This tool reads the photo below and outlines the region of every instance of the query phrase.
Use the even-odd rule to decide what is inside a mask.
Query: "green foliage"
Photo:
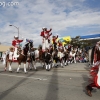
[[[77,46],[83,48],[88,47],[86,46],[91,46],[92,45],[91,42],[92,44],[91,40],[80,40],[80,36],[76,36],[75,38],[72,38],[71,45],[73,45],[73,47]]]

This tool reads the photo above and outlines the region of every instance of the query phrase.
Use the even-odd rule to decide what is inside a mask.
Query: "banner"
[[[64,36],[66,37],[59,38],[57,39],[63,43],[63,46],[68,43],[71,42],[71,37],[69,36]]]
[[[57,42],[58,40],[62,42],[63,46],[70,42],[71,42],[71,37],[69,36],[64,36],[66,37],[59,38],[58,37]],[[52,43],[53,43],[53,42],[52,41]]]

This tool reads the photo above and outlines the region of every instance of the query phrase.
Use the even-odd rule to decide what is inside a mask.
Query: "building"
[[[81,40],[89,40],[100,39],[100,33],[98,34],[92,34],[81,36],[80,37]]]
[[[12,46],[0,45],[0,59],[2,56],[3,52],[7,52],[5,51],[9,50],[10,46],[11,48]]]
[[[92,45],[95,45],[99,40],[100,42],[100,33],[98,34],[92,34],[81,36],[80,37],[80,41],[85,41],[89,42],[90,41]]]

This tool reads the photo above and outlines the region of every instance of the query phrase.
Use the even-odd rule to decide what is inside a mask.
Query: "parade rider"
[[[13,60],[17,61],[16,60],[18,59],[16,58],[20,56],[17,54],[17,50],[20,46],[20,44],[23,40],[24,39],[21,40],[20,41],[18,36],[14,36],[14,40],[12,42],[12,46],[14,46],[14,51]]]
[[[42,51],[44,52],[46,48],[49,48],[50,42],[50,35],[51,37],[52,33],[50,33],[52,29],[51,27],[50,30],[46,30],[48,29],[44,27],[43,26],[41,34],[39,35],[42,36]]]
[[[58,35],[56,36],[52,36],[53,47],[55,51],[56,48],[57,50],[57,43]]]

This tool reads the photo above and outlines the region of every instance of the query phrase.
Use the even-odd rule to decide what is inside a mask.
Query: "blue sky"
[[[53,35],[59,35],[59,37],[68,36],[74,37],[80,35],[80,36],[90,34],[95,34],[100,33],[100,0],[0,0],[0,42],[3,44],[11,44],[11,42],[13,39],[14,35],[17,35],[17,29],[14,27],[8,26],[11,24],[16,26],[19,27],[20,38],[23,38],[21,37],[32,39],[34,42],[34,46],[37,46],[42,43],[40,42],[42,41],[40,36],[39,36],[42,29],[42,27],[47,27],[48,29],[52,28],[52,31]],[[14,2],[12,6],[8,6],[9,1],[10,2]],[[15,5],[13,5],[17,2],[19,4]],[[6,5],[5,7],[3,4],[4,2]]]

